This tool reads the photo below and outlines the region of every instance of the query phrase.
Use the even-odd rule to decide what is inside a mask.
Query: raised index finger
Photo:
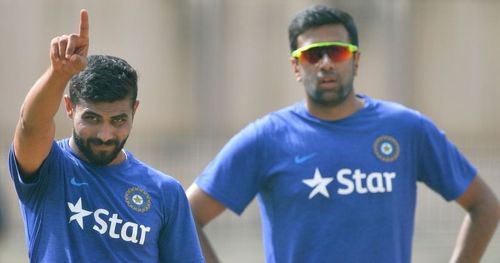
[[[79,36],[83,38],[88,38],[89,34],[88,10],[82,9],[80,13],[80,29]]]

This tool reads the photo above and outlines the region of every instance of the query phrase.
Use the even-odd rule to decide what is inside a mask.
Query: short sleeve
[[[173,192],[167,193],[167,197],[164,201],[166,217],[163,228],[160,234],[159,243],[160,262],[176,262],[197,263],[205,262],[203,258],[200,245],[190,207],[184,191],[181,185],[176,181],[174,185],[170,184],[165,189]]]
[[[477,172],[476,168],[466,159],[453,143],[448,140],[444,132],[438,129],[429,119],[422,117],[419,137],[418,154],[418,179],[423,182],[439,194],[448,201],[456,199],[464,193],[474,178]]]
[[[209,164],[195,182],[201,189],[214,198],[236,213],[240,215],[256,195],[260,189],[263,175],[260,171],[260,158],[262,158],[262,151],[259,151],[258,135],[256,124],[254,123],[244,128],[229,141]]]
[[[16,158],[14,148],[13,146],[10,147],[9,156],[9,168],[10,174],[15,186],[16,191],[20,200],[23,202],[31,198],[35,195],[43,193],[43,189],[47,186],[49,180],[48,175],[53,176],[58,173],[50,172],[58,168],[53,166],[57,165],[53,160],[57,160],[61,153],[61,150],[58,145],[56,141],[54,141],[51,148],[49,154],[40,167],[35,176],[34,180],[28,183],[23,181],[21,176],[21,172],[18,164]]]

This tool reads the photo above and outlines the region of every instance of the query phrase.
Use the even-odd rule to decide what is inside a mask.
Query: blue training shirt
[[[411,262],[411,252],[417,189],[417,182],[423,182],[447,200],[453,200],[463,194],[476,174],[476,170],[446,137],[431,121],[419,113],[398,104],[376,100],[366,96],[359,95],[365,102],[365,107],[347,118],[335,121],[325,121],[312,116],[302,102],[270,114],[250,124],[231,139],[197,179],[196,184],[213,197],[235,212],[240,214],[257,194],[261,210],[266,263],[314,262],[385,262]]]
[[[81,160],[74,154],[69,146],[69,139],[54,142],[50,152],[40,169],[34,182],[26,183],[22,181],[12,146],[9,158],[10,171],[20,201],[21,211],[25,224],[26,240],[30,262],[157,262],[204,262],[187,198],[179,182],[139,161],[130,152],[126,152],[128,159],[119,164],[108,166],[95,166]]]

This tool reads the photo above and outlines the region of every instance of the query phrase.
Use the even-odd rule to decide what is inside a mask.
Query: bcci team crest
[[[125,194],[125,200],[128,206],[129,207],[138,212],[144,213],[145,212],[149,210],[151,206],[151,198],[149,194],[145,191],[142,189],[138,187],[132,187],[127,190]]]
[[[375,141],[373,148],[374,146],[374,152],[377,158],[385,162],[391,162],[395,161],[398,157],[400,153],[400,147],[398,141],[394,138],[390,136],[385,135],[378,137]]]

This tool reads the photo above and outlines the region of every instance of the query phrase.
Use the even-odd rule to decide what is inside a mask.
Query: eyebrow
[[[120,118],[128,118],[129,115],[125,113],[123,113],[121,114],[110,117],[113,119]]]
[[[112,119],[121,118],[128,118],[129,115],[125,113],[122,113],[120,114],[109,117]],[[82,116],[87,115],[92,115],[100,117],[101,117],[103,116],[97,113],[89,110],[87,111],[85,111],[82,115]]]

